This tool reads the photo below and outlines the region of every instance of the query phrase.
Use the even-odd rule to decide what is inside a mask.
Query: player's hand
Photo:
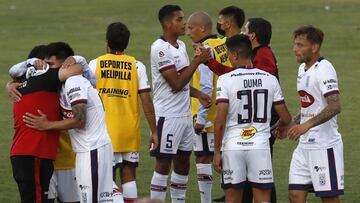
[[[211,106],[212,102],[211,97],[206,94],[205,94],[201,92],[200,93],[198,96],[198,99],[201,104],[202,105],[207,108],[209,108]]]
[[[197,60],[200,63],[205,63],[211,59],[212,59],[210,48],[205,48],[200,46],[198,47],[197,47],[195,51],[195,55],[193,60]]]
[[[67,58],[66,59],[62,64],[61,68],[66,68],[70,67],[70,66],[75,64],[76,62],[74,57],[70,56]]]
[[[47,64],[45,61],[38,59],[39,60],[35,60],[33,65],[36,69],[40,70],[38,69],[46,69],[44,68],[48,65]]]
[[[291,127],[288,131],[288,135],[289,139],[294,140],[298,140],[301,135],[305,133],[310,129],[310,125],[308,123],[304,123],[302,124],[298,124]]]
[[[22,85],[22,83],[14,82],[8,82],[6,86],[7,92],[9,97],[13,99],[15,102],[19,102],[21,100],[21,96],[22,96],[20,92],[17,89],[18,87]]]
[[[28,127],[36,129],[41,131],[46,130],[47,130],[48,122],[49,122],[46,115],[44,113],[39,110],[37,110],[37,111],[40,116],[39,116],[26,112],[24,116],[23,115],[23,120]]]
[[[204,125],[197,123],[194,125],[194,130],[197,135],[200,135],[202,133],[204,129]]]
[[[221,156],[220,152],[216,153],[215,151],[213,159],[213,166],[214,170],[220,174],[222,173],[221,162]]]
[[[153,132],[151,132],[149,143],[149,150],[151,151],[157,148],[158,146],[158,138],[157,131]]]

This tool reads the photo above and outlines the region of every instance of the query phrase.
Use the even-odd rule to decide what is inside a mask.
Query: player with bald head
[[[196,99],[192,99],[192,112],[195,132],[194,137],[194,150],[196,158],[197,175],[201,199],[202,203],[212,202],[211,198],[212,182],[212,172],[211,163],[213,158],[214,148],[214,135],[213,122],[214,122],[216,106],[214,105],[209,108],[207,108],[200,104]],[[226,52],[225,41],[217,36],[216,34],[212,34],[212,22],[210,17],[206,12],[198,11],[189,16],[187,23],[187,34],[192,40],[194,46],[203,46],[211,48],[213,56],[219,63],[230,66]],[[194,73],[192,82],[193,87],[210,96],[214,101],[216,97],[216,84],[218,76],[214,74],[206,65],[201,64]]]

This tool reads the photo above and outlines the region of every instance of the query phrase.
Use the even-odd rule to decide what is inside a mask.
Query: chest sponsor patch
[[[256,128],[252,127],[248,128],[246,128],[240,131],[240,135],[242,139],[247,140],[251,138],[256,134],[257,130]]]
[[[314,103],[314,97],[310,94],[303,90],[299,90],[301,91],[298,91],[298,93],[300,97],[301,106],[304,108],[306,108],[310,106]]]

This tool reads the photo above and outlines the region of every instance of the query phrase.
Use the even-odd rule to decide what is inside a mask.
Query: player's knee
[[[211,163],[212,161],[212,157],[213,159],[212,155],[204,155],[202,156],[196,156],[196,160],[195,158],[196,163],[207,164]]]
[[[160,174],[164,175],[168,175],[170,171],[171,165],[171,160],[165,159],[158,159],[160,158],[156,159],[156,162],[155,171]]]
[[[299,192],[293,190],[289,190],[288,193],[288,198],[291,203],[303,203],[302,200],[303,199],[302,195],[298,193]]]

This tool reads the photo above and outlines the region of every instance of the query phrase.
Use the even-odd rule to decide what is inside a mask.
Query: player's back
[[[176,48],[167,42],[164,38],[160,38],[153,43],[151,47],[151,65],[154,101],[155,112],[157,116],[177,117],[190,115],[190,87],[188,83],[185,87],[180,91],[174,94],[172,89],[165,79],[161,74],[161,72],[175,67],[178,74],[181,74],[181,70],[189,65],[189,61],[185,45],[182,41],[177,40],[179,47]]]
[[[67,79],[61,90],[61,100],[60,102],[64,117],[72,117],[73,114],[71,106],[80,103],[86,103],[86,120],[85,127],[81,129],[73,129],[69,130],[69,135],[70,133],[73,148],[75,152],[84,152],[92,150],[104,145],[110,143],[110,139],[107,132],[105,121],[105,114],[102,103],[99,96],[97,91],[93,88],[89,81],[80,75],[76,75],[78,76],[73,76]]]
[[[232,142],[235,146],[232,147],[243,149],[260,149],[268,147],[268,139],[270,136],[270,131],[271,109],[272,104],[278,102],[283,102],[280,86],[276,78],[267,72],[254,68],[243,68],[239,68],[222,76],[219,76],[217,94],[217,102],[221,102],[223,100],[228,101],[229,105],[228,113],[224,138],[224,143],[235,138],[237,142]]]

